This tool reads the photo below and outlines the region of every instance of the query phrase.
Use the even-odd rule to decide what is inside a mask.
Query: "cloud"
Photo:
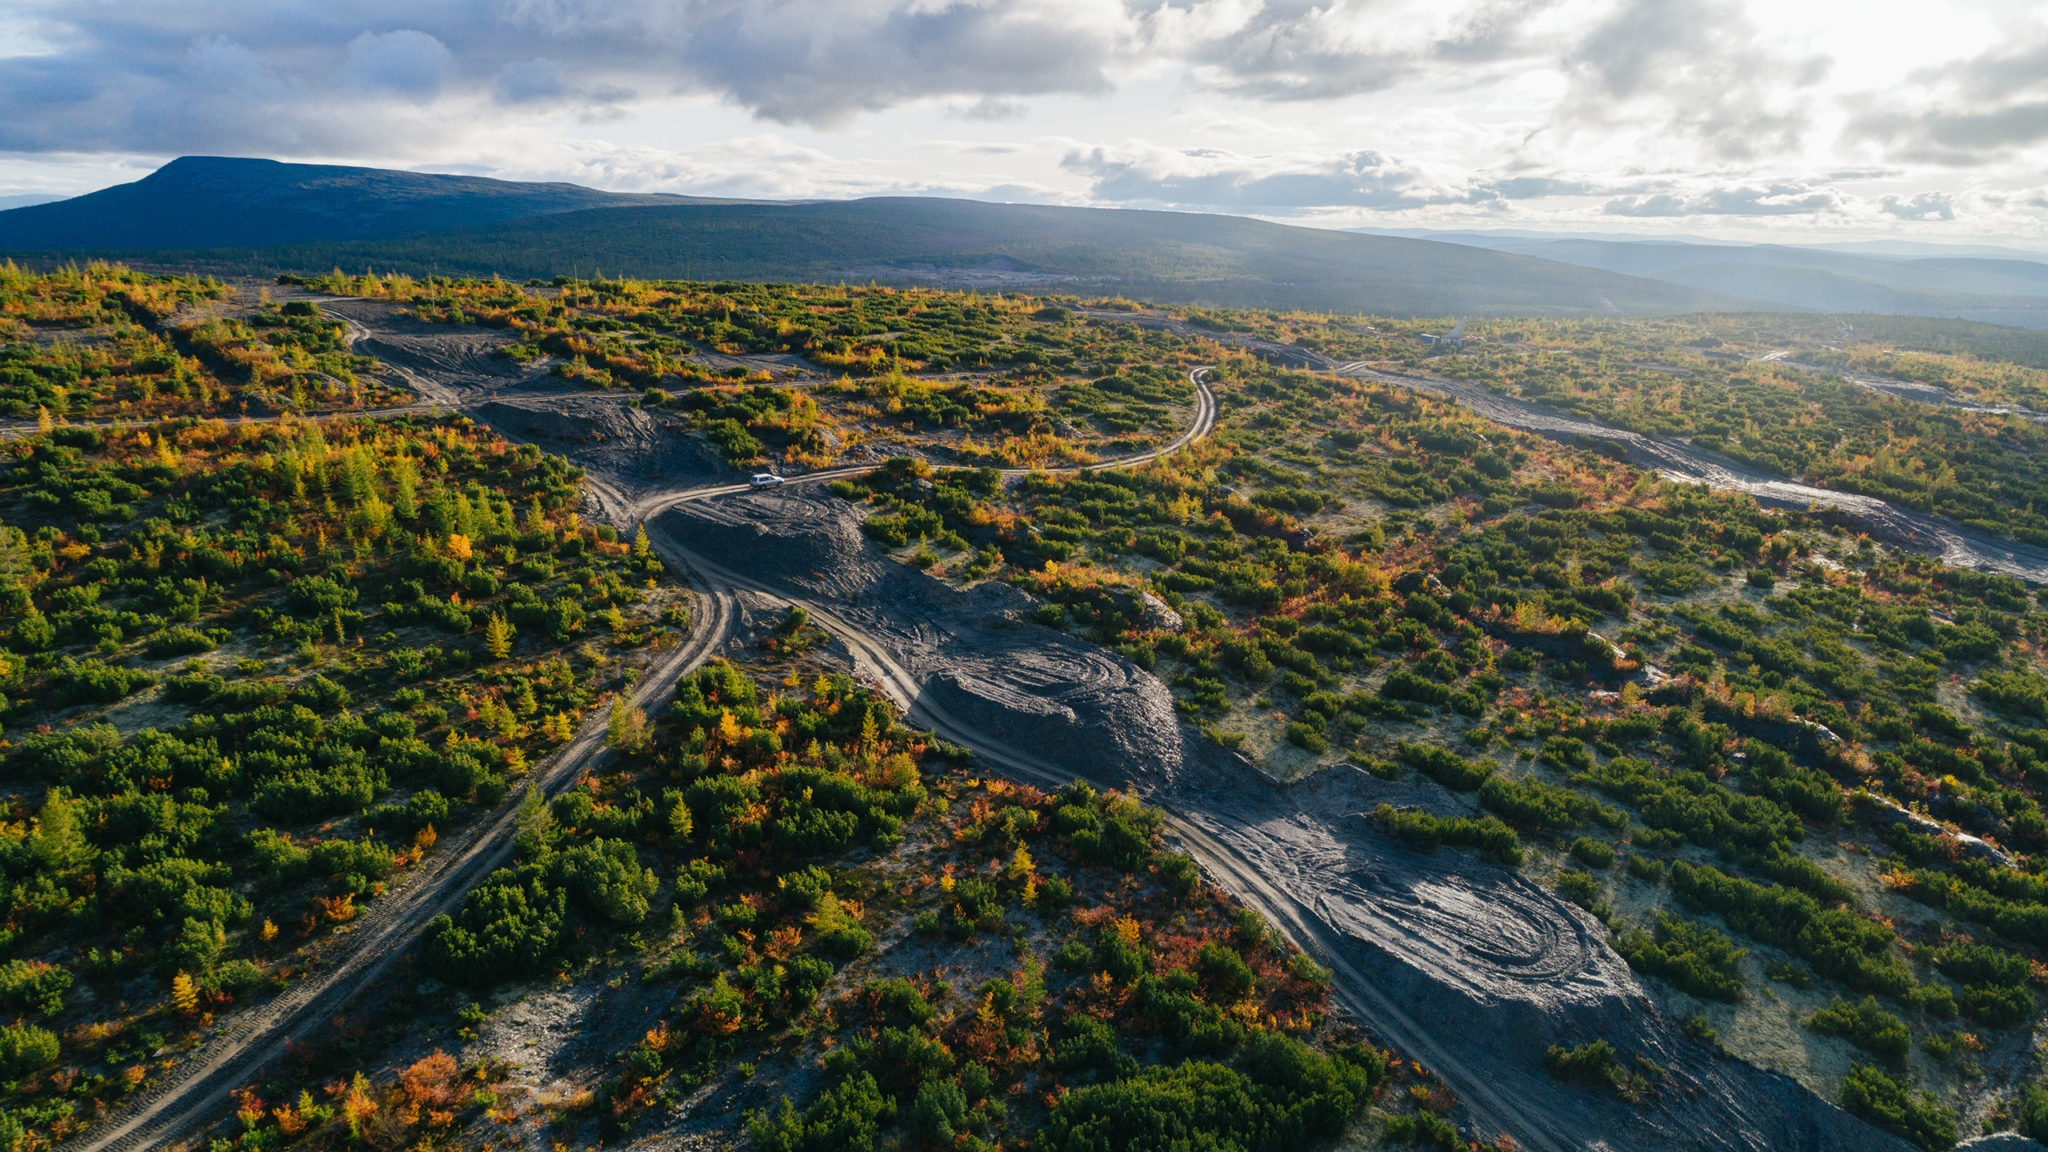
[[[38,31],[38,52],[0,57],[0,151],[92,150],[164,153],[212,150],[339,154],[365,147],[426,153],[448,138],[518,114],[525,106],[570,104],[587,114],[611,114],[649,94],[666,97],[708,94],[780,122],[837,126],[857,114],[930,98],[963,99],[980,117],[1014,116],[1019,97],[1104,93],[1130,24],[1121,9],[1084,0],[451,0],[435,4],[389,0],[208,0],[156,5],[106,0],[19,0]],[[222,105],[222,93],[239,93],[241,111]],[[430,106],[441,114],[429,122],[417,114]]]
[[[1804,218],[1904,230],[1960,217],[1982,226],[2038,231],[2046,204],[1940,185],[1920,165],[2012,165],[1980,188],[2023,188],[2039,182],[2026,150],[2048,142],[2048,26],[1979,51],[1964,44],[1900,82],[1841,103],[1825,58],[1804,47],[1828,34],[1783,13],[1752,20],[1768,0],[437,0],[11,0],[0,4],[0,149],[26,168],[61,164],[60,155],[142,158],[196,152],[448,165],[633,187],[689,188],[759,196],[1007,188],[1020,197],[1339,217],[1391,213],[1469,223],[1610,218]],[[835,157],[818,135],[895,110],[901,118]],[[681,151],[640,155],[601,138],[630,117],[633,140],[674,140]],[[1176,147],[1094,146],[1142,121]],[[944,118],[980,152],[933,140],[932,119]],[[584,139],[609,160],[550,152],[558,139]],[[752,143],[710,142],[719,127]]]
[[[1908,84],[1887,93],[1864,96],[1846,132],[1849,139],[1876,142],[1900,160],[1951,166],[1976,166],[2007,158],[2027,147],[2048,142],[2048,30],[2042,30],[2017,45],[2003,45],[1980,54],[1916,72]]]
[[[1690,194],[1660,193],[1617,197],[1606,202],[1602,210],[1606,215],[1643,218],[1663,218],[1693,216],[1749,216],[1756,217],[1814,215],[1843,211],[1848,201],[1837,191],[1800,184],[1776,184],[1765,186],[1742,186],[1710,189]]]
[[[966,96],[988,99],[993,110],[1007,98],[1058,93],[1102,93],[1111,88],[1108,73],[1122,23],[1120,12],[1083,0],[694,0],[506,0],[497,6],[507,26],[544,36],[558,46],[604,44],[612,66],[664,76],[672,87],[713,92],[771,121],[828,125],[842,124],[854,115],[929,97]]]
[[[363,32],[348,43],[346,74],[349,83],[358,89],[421,98],[432,96],[439,90],[450,68],[452,59],[448,48],[434,36],[414,29],[403,29],[386,33]]]
[[[1275,0],[1249,5],[1219,2],[1169,3],[1158,6],[1143,23],[1145,40],[1156,54],[1195,63],[1220,90],[1270,101],[1311,101],[1379,91],[1435,70],[1448,70],[1537,53],[1528,25],[1557,0],[1472,0],[1424,3],[1417,0]]]
[[[216,145],[221,136],[152,112],[206,100],[206,80],[180,70],[180,57],[208,45],[238,54],[236,86],[267,78],[263,115],[271,124],[244,147],[276,151],[336,148],[356,138],[398,140],[406,105],[435,105],[462,130],[537,107],[572,105],[587,113],[652,99],[708,94],[775,122],[835,128],[862,114],[926,100],[948,102],[966,118],[997,121],[1019,117],[1029,99],[1052,95],[1100,96],[1153,64],[1192,68],[1201,85],[1255,100],[1309,101],[1377,90],[1397,81],[1550,51],[1531,34],[1532,22],[1562,0],[870,0],[254,0],[191,0],[178,4],[139,4],[129,0],[19,0],[49,52],[0,59],[0,145],[25,150],[69,147],[166,153]],[[55,115],[48,132],[34,124]]]
[[[567,75],[561,66],[546,57],[538,57],[530,60],[509,62],[501,66],[492,84],[494,97],[501,103],[510,105],[559,100],[569,93],[570,85]]]
[[[1631,124],[1696,139],[1722,160],[1751,160],[1797,149],[1811,123],[1806,100],[1797,91],[1819,84],[1831,65],[1825,56],[1790,57],[1777,52],[1735,0],[1626,0],[1605,20],[1592,27],[1565,58],[1572,86],[1558,112],[1565,129],[1588,128],[1605,131]]]
[[[1028,106],[1019,101],[1002,99],[991,96],[985,96],[974,103],[958,110],[956,114],[966,119],[987,122],[997,122],[1021,119],[1028,114]]]
[[[1888,195],[1882,198],[1879,206],[1883,212],[1903,220],[1953,220],[1955,216],[1953,197],[1943,192],[1929,191],[1906,197]]]
[[[1092,198],[1109,202],[1211,207],[1261,211],[1341,207],[1396,210],[1471,201],[1473,191],[1436,183],[1419,171],[1379,152],[1361,151],[1317,163],[1292,166],[1253,161],[1219,152],[1173,152],[1155,149],[1119,150],[1099,147],[1069,151],[1061,166],[1090,178]]]
[[[1506,200],[1526,200],[1556,197],[1597,195],[1604,191],[1600,186],[1584,181],[1538,176],[1508,178],[1495,181],[1489,187],[1498,198]]]
[[[560,142],[535,150],[484,158],[480,168],[499,178],[560,180],[621,191],[666,191],[684,189],[699,195],[763,199],[861,196],[917,190],[835,157],[822,150],[795,143],[776,133],[733,138],[687,149],[622,146],[587,140]]]
[[[1379,150],[1360,150],[1333,156],[1243,156],[1217,149],[1174,150],[1136,144],[1118,148],[1095,146],[1069,148],[1060,166],[1089,177],[1091,198],[1116,203],[1195,207],[1278,214],[1345,210],[1398,211],[1456,205],[1501,212],[1512,202],[1615,194],[1626,189],[1585,180],[1534,174],[1495,178],[1479,175],[1448,177]]]

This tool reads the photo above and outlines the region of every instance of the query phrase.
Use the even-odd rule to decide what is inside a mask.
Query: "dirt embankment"
[[[1164,684],[1116,655],[1029,622],[1030,598],[1000,585],[963,593],[890,561],[858,531],[859,510],[823,495],[787,491],[681,503],[649,525],[659,550],[696,568],[713,588],[752,588],[803,604],[925,723],[1011,771],[1049,784],[1077,776],[1107,787],[1132,787],[1171,814],[1184,840],[1218,879],[1333,963],[1338,998],[1381,1036],[1444,1077],[1484,1128],[1538,1149],[1905,1149],[1785,1078],[1713,1055],[1665,1017],[1585,913],[1515,874],[1452,851],[1425,857],[1400,848],[1362,817],[1381,801],[1450,807],[1450,798],[1431,784],[1392,784],[1345,770],[1283,788],[1179,722]],[[593,415],[604,440],[571,429],[584,401],[561,396],[512,398],[502,390],[473,414],[585,463],[604,508],[622,513],[719,475],[676,454],[682,439],[662,429],[622,428]],[[1545,1046],[1602,1038],[1655,1062],[1669,1074],[1656,1097],[1638,1106],[1550,1079],[1541,1065]],[[483,401],[468,360],[416,354],[411,371]]]
[[[2048,423],[2048,416],[2020,405],[1998,405],[1977,403],[1938,385],[1874,375],[1831,366],[1814,364],[1785,358],[1783,363],[1791,367],[1820,374],[1837,376],[1860,387],[1903,400],[1953,408],[1976,414],[2011,416],[2035,423]]]
[[[1755,470],[1694,446],[1611,427],[1530,403],[1500,396],[1474,384],[1445,378],[1393,372],[1356,362],[1341,366],[1341,374],[1397,385],[1459,401],[1481,416],[1510,427],[1567,442],[1591,439],[1622,445],[1632,463],[1678,481],[1749,493],[1764,506],[1793,509],[1822,508],[1839,512],[1881,540],[1940,558],[1947,565],[2013,575],[2037,584],[2048,584],[2048,549],[1999,538],[1932,515],[1897,506],[1882,499],[1802,484]]]
[[[1716,1056],[1664,1015],[1584,912],[1517,875],[1454,851],[1422,856],[1397,846],[1362,815],[1383,801],[1451,809],[1451,799],[1432,783],[1389,783],[1346,769],[1282,787],[1178,721],[1165,685],[1116,655],[1029,622],[1030,597],[999,585],[964,593],[889,560],[858,531],[858,510],[824,496],[779,493],[683,504],[656,522],[659,533],[736,578],[814,607],[896,667],[876,670],[914,709],[970,734],[978,749],[1017,766],[1135,789],[1170,812],[1213,873],[1339,964],[1339,992],[1369,1026],[1443,1076],[1487,1125],[1506,1130],[1527,1146],[1560,1148],[1845,1149],[1904,1148],[1783,1077]],[[1670,1074],[1657,1098],[1637,1106],[1550,1079],[1541,1063],[1545,1046],[1597,1038],[1654,1061]]]
[[[1162,314],[1089,310],[1087,315],[1101,323],[1125,322],[1240,348],[1275,362],[1406,387],[1460,402],[1481,416],[1507,426],[1567,442],[1591,439],[1621,444],[1633,463],[1678,481],[1749,493],[1765,506],[1791,509],[1822,508],[1838,511],[1881,540],[1941,558],[1944,564],[2016,576],[2037,584],[2048,584],[2048,548],[2007,540],[1872,497],[1811,486],[1748,468],[1727,458],[1680,442],[1645,436],[1535,404],[1504,397],[1469,382],[1419,374],[1388,371],[1365,361],[1340,362],[1313,350],[1236,333],[1214,332]],[[1934,386],[1843,372],[1852,383],[1899,398],[2039,421],[2048,417],[2019,407],[1990,407],[1973,404]],[[1794,365],[1808,370],[1829,371],[1807,364]]]

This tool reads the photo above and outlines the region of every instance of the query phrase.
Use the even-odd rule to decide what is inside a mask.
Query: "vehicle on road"
[[[764,488],[778,486],[784,484],[784,478],[772,473],[760,473],[753,475],[750,479],[750,485],[754,488]]]

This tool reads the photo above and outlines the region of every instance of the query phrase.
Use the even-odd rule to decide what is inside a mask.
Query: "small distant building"
[[[1454,328],[1447,333],[1442,335],[1423,333],[1420,338],[1425,345],[1443,345],[1460,346],[1465,340],[1465,323],[1461,318]]]

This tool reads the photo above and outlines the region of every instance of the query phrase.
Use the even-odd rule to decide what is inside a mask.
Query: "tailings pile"
[[[1454,811],[1449,795],[1430,782],[1389,783],[1347,768],[1282,787],[1178,721],[1165,686],[1126,660],[1029,621],[1030,597],[990,584],[965,593],[893,562],[860,534],[858,510],[825,496],[778,493],[685,504],[666,514],[657,527],[682,547],[750,583],[826,611],[859,631],[852,646],[885,653],[907,674],[914,696],[998,744],[1101,787],[1131,787],[1170,813],[1188,834],[1188,845],[1224,885],[1292,927],[1338,966],[1338,994],[1370,1027],[1445,1078],[1480,1113],[1538,1147],[1766,1149],[1903,1148],[1782,1076],[1723,1058],[1683,1035],[1607,944],[1604,929],[1586,913],[1512,872],[1455,851],[1419,855],[1386,837],[1367,816],[1380,802]],[[1662,1069],[1653,1097],[1631,1105],[1608,1091],[1561,1084],[1544,1071],[1544,1049],[1601,1039]]]

